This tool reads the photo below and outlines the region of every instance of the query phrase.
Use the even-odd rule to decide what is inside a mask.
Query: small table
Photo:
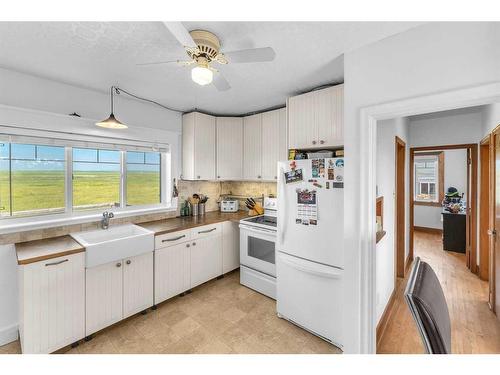
[[[461,253],[466,253],[466,211],[461,211],[457,213],[452,213],[447,211],[443,209],[442,213],[443,217],[443,249],[447,251],[451,251]]]

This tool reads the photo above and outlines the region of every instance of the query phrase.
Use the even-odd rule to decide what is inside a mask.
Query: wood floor
[[[183,297],[176,297],[159,305],[157,309],[145,315],[138,315],[100,332],[90,341],[82,343],[77,347],[66,352],[70,354],[83,353],[107,354],[122,353],[177,353],[181,354],[212,353],[341,353],[339,349],[315,336],[276,316],[276,305],[275,301],[239,284],[239,272],[235,271],[220,280],[214,280],[194,289],[191,293]],[[20,352],[19,341],[0,347],[0,354]]]
[[[420,257],[424,261],[429,263],[436,273],[442,285],[449,309],[452,329],[452,352],[456,354],[465,353],[500,353],[500,320],[489,310],[487,302],[488,296],[488,283],[481,280],[467,269],[465,265],[465,255],[443,251],[440,235],[415,231],[415,255]],[[403,295],[408,276],[404,279],[398,279],[395,303],[385,332],[378,348],[378,353],[424,353],[424,349],[413,319],[404,300]]]

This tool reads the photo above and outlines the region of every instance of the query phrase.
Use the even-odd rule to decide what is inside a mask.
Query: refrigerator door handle
[[[280,253],[279,257],[282,262],[290,266],[301,271],[321,277],[334,279],[342,277],[341,270],[331,267],[317,264],[313,262],[299,259],[286,254]]]

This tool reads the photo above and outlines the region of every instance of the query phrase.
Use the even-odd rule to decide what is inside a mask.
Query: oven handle
[[[277,231],[270,230],[263,228],[259,228],[252,226],[241,224],[239,226],[240,229],[250,230],[249,231],[266,233],[275,234],[276,232]]]

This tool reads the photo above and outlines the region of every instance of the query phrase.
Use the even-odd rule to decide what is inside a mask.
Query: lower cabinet
[[[159,303],[181,293],[189,289],[191,285],[190,274],[190,250],[191,242],[187,242],[155,250],[155,263],[154,268],[155,272],[155,304]]]
[[[239,232],[239,224],[240,223],[236,222],[227,221],[222,223],[222,233],[223,237],[222,244],[222,271],[224,274],[229,272],[239,267],[240,265],[240,254],[239,247],[240,243]]]
[[[220,232],[214,235],[200,238],[193,240],[191,246],[191,288],[201,284],[222,274],[222,236]]]
[[[85,253],[79,253],[71,255],[19,266],[19,322],[20,340],[23,353],[49,353],[77,341],[85,336]]]
[[[153,277],[152,273],[153,265],[153,252],[86,269],[86,336],[90,335],[133,314],[152,306],[153,302]]]

